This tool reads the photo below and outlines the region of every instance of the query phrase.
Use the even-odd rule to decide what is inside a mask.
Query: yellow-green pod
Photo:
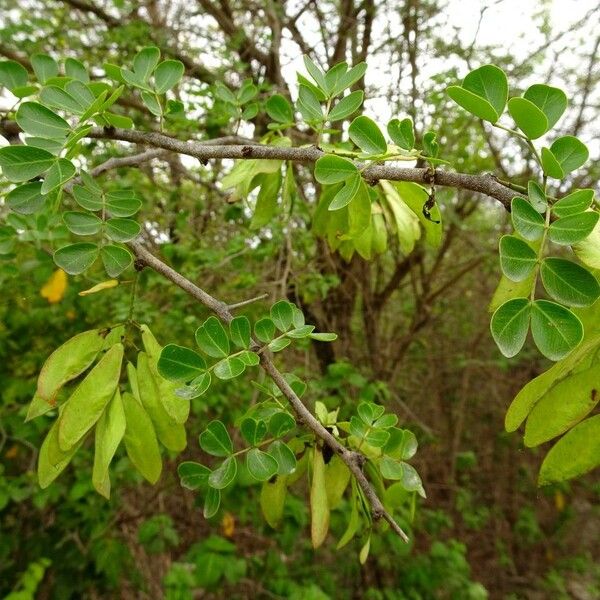
[[[59,441],[61,449],[66,451],[79,441],[99,419],[105,408],[115,393],[119,380],[124,349],[122,344],[117,343],[109,349],[75,390],[65,403],[60,420],[59,431]]]
[[[158,387],[161,402],[167,412],[172,419],[178,423],[182,424],[186,422],[188,418],[190,409],[190,400],[177,396],[175,392],[179,385],[169,381],[159,375],[157,365],[162,348],[146,324],[141,326],[143,344],[149,359],[149,365]]]
[[[46,488],[56,479],[69,463],[74,455],[81,445],[81,442],[75,445],[65,452],[60,447],[58,437],[60,417],[54,423],[43,442],[38,455],[38,466],[37,471],[39,484],[41,488]]]
[[[319,448],[315,448],[313,452],[312,475],[312,479],[310,495],[311,519],[311,537],[313,548],[317,548],[321,546],[327,535],[329,527],[330,513],[328,502],[325,479],[325,466],[322,453]]]
[[[128,380],[130,385],[131,393],[140,401],[138,384],[137,375],[135,367],[132,363],[128,362],[127,365],[127,372]]]
[[[140,403],[136,400],[132,394],[126,392],[122,395],[122,399],[126,423],[124,441],[127,453],[131,461],[144,478],[153,484],[157,482],[161,474],[162,468],[162,461],[158,444],[152,421]]]
[[[95,429],[95,449],[92,480],[95,489],[108,499],[110,495],[110,487],[109,466],[124,435],[126,426],[124,408],[118,387],[113,397],[98,420]]]
[[[149,365],[149,359],[145,352],[138,353],[137,370],[137,385],[139,392],[139,397],[143,406],[148,413],[154,425],[158,438],[163,445],[170,450],[178,452],[182,450],[186,447],[187,443],[185,427],[172,419],[165,409],[160,399],[160,392]]]
[[[105,343],[105,337],[101,330],[95,329],[79,334],[68,340],[53,352],[44,363],[39,375],[37,385],[37,394],[40,398],[53,405],[58,392],[64,384],[78,376],[90,367]]]

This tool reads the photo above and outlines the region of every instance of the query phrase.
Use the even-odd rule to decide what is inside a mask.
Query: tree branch
[[[302,163],[313,163],[324,153],[316,147],[283,147],[258,144],[219,144],[212,141],[204,142],[182,141],[159,133],[111,128],[96,128],[91,130],[87,137],[99,139],[110,139],[148,145],[197,158],[202,161],[213,159],[269,159],[290,161]],[[436,169],[434,173],[434,183],[439,186],[449,187],[468,190],[486,195],[500,202],[509,210],[512,198],[518,194],[506,186],[498,182],[495,176],[491,174],[472,175]],[[431,185],[431,170],[427,168],[408,168],[385,164],[368,166],[362,172],[364,179],[372,185],[380,180],[405,181]]]
[[[374,519],[384,519],[390,526],[404,541],[408,543],[408,537],[384,506],[362,470],[366,457],[343,446],[312,414],[293,390],[284,377],[274,364],[267,352],[260,352],[260,365],[290,403],[300,422],[310,429],[319,439],[333,450],[348,467],[371,505],[371,511]],[[213,297],[149,252],[139,241],[133,241],[128,244],[133,251],[138,261],[154,270],[183,290],[212,311],[227,325],[234,317],[230,311],[228,305]],[[259,344],[253,340],[252,347],[255,351],[260,348]]]

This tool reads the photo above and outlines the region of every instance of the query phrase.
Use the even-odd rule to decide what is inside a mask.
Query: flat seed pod
[[[137,380],[140,399],[143,406],[149,415],[154,425],[158,438],[163,445],[170,450],[178,452],[184,449],[187,445],[186,432],[184,426],[175,422],[166,411],[160,399],[160,392],[149,365],[149,359],[145,352],[138,353],[137,370]]]
[[[118,343],[110,348],[80,384],[66,402],[60,419],[59,432],[59,441],[61,449],[66,451],[80,440],[98,420],[114,394],[119,380],[124,349],[122,344]]]
[[[37,471],[39,484],[42,489],[47,488],[60,474],[66,467],[74,455],[81,445],[81,443],[76,444],[67,451],[61,450],[58,438],[60,417],[54,423],[41,446],[38,458],[38,467]]]
[[[174,382],[169,381],[160,376],[158,372],[157,365],[161,352],[162,348],[150,330],[147,325],[141,325],[142,339],[149,361],[149,366],[157,384],[160,396],[160,400],[169,416],[176,422],[182,424],[186,422],[188,418],[190,409],[190,400],[182,398],[174,392],[181,386]]]
[[[108,499],[110,495],[110,489],[109,466],[123,437],[126,427],[124,410],[120,393],[118,388],[99,419],[95,429],[95,449],[92,480],[95,489]]]
[[[51,404],[53,404],[57,393],[64,384],[81,374],[93,363],[104,343],[104,338],[100,330],[96,329],[78,334],[64,343],[51,354],[43,365],[38,378],[37,389],[37,395]]]
[[[158,444],[152,421],[140,403],[130,393],[124,393],[122,399],[126,422],[124,441],[127,453],[131,461],[144,478],[153,484],[157,482],[161,474],[162,468],[162,461]]]
[[[327,535],[329,527],[330,511],[328,503],[325,476],[325,466],[321,449],[315,448],[313,456],[313,468],[312,481],[310,495],[311,517],[311,537],[313,548],[317,548],[322,545]]]

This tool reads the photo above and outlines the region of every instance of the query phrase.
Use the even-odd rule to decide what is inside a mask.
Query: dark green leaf
[[[571,261],[560,258],[550,257],[543,260],[540,271],[545,289],[552,298],[568,306],[587,306],[593,304],[600,295],[600,286],[594,276],[585,268]]]
[[[370,155],[384,154],[387,150],[387,144],[384,137],[379,128],[373,120],[366,116],[362,115],[353,120],[348,131],[350,139],[360,148],[363,153]]]
[[[223,489],[229,486],[234,480],[237,473],[237,462],[234,456],[230,456],[215,470],[209,475],[208,482],[209,486],[216,489]]]
[[[203,358],[197,353],[191,349],[173,344],[168,344],[162,350],[157,365],[158,371],[161,376],[169,381],[182,382],[193,380],[195,378],[203,376],[206,369],[206,364]]]
[[[534,84],[527,89],[523,96],[539,108],[545,114],[548,124],[548,130],[552,128],[560,118],[566,109],[568,104],[566,94],[560,89],[543,84]]]
[[[508,100],[508,110],[516,124],[527,137],[532,140],[541,137],[549,128],[548,120],[543,111],[532,102],[525,98],[515,97]]]
[[[548,236],[550,240],[558,244],[565,245],[571,245],[581,241],[588,237],[595,227],[599,218],[599,213],[591,211],[580,213],[569,216],[560,218],[551,224],[548,231]]]
[[[26,86],[28,81],[28,74],[26,69],[18,62],[11,60],[0,61],[0,86],[6,87],[12,91],[13,89]]]
[[[541,353],[548,358],[555,361],[560,360],[569,354],[581,341],[583,337],[583,326],[578,317],[568,309],[554,302],[543,300],[536,300],[531,306],[531,327],[534,340]]]
[[[42,89],[40,93],[40,99],[45,104],[53,108],[71,112],[77,115],[82,115],[86,108],[85,106],[82,106],[78,100],[66,91],[56,86],[47,86]]]
[[[220,504],[221,499],[221,495],[220,490],[210,487],[209,487],[206,493],[203,511],[203,515],[206,520],[214,516],[218,511]]]
[[[155,88],[158,94],[162,94],[178,84],[183,76],[185,69],[183,63],[178,60],[165,60],[158,65],[154,73]]]
[[[129,217],[138,212],[141,207],[142,201],[137,198],[132,190],[124,190],[107,193],[106,196],[106,208],[112,217]]]
[[[238,316],[231,321],[229,325],[231,341],[237,346],[241,348],[249,348],[251,340],[251,327],[250,322],[246,316]]]
[[[54,59],[47,55],[38,53],[31,56],[31,64],[35,74],[40,83],[45,83],[50,78],[57,77],[59,72],[59,68],[57,63]]]
[[[204,431],[199,435],[199,442],[200,446],[204,451],[213,456],[222,457],[230,456],[233,452],[233,447],[231,439],[223,423],[218,420],[213,420],[208,425]]]
[[[260,481],[267,481],[277,474],[279,466],[276,460],[270,455],[256,448],[252,448],[247,454],[246,463],[248,470],[254,478]]]
[[[268,447],[268,452],[275,460],[278,466],[277,475],[289,475],[295,471],[297,462],[294,454],[290,448],[281,440],[276,440]]]
[[[279,94],[275,94],[268,99],[265,106],[266,111],[270,118],[280,123],[288,124],[293,122],[294,118],[292,107],[285,97]]]
[[[335,155],[326,155],[319,158],[315,165],[315,177],[318,182],[324,184],[332,184],[339,183],[358,173],[358,169],[352,161]]]
[[[528,197],[531,204],[537,212],[544,214],[548,205],[546,195],[544,191],[539,184],[534,181],[528,181]]]
[[[129,251],[125,248],[120,246],[110,244],[102,247],[101,250],[101,257],[105,270],[110,277],[116,277],[119,275],[131,265],[133,261],[133,257]]]
[[[255,446],[259,444],[264,438],[267,432],[267,424],[263,421],[249,417],[242,420],[240,426],[240,430],[244,438],[250,445]]]
[[[75,176],[76,170],[74,165],[68,160],[64,158],[60,158],[55,161],[46,174],[41,189],[41,193],[46,194],[59,187],[61,187],[72,178]]]
[[[209,468],[199,463],[191,461],[187,461],[179,464],[177,469],[180,479],[181,486],[187,489],[194,490],[207,485],[209,476],[211,472]]]
[[[513,225],[516,231],[527,240],[532,241],[540,239],[544,231],[545,224],[544,219],[533,207],[527,200],[516,196],[512,201],[511,206],[511,213]]]
[[[270,341],[274,337],[276,329],[275,325],[270,318],[263,318],[255,323],[254,329],[256,337],[261,341],[266,343]]]
[[[34,147],[22,145],[13,145],[0,148],[0,167],[2,167],[3,174],[9,181],[18,182],[27,181],[45,172],[55,163],[56,159],[50,152]]]
[[[137,237],[141,230],[141,226],[134,220],[122,218],[112,218],[106,221],[106,233],[108,237],[114,241],[121,242],[127,242]]]
[[[277,328],[282,332],[288,331],[292,325],[293,319],[293,305],[285,300],[281,300],[272,305],[270,312],[271,319]]]
[[[412,119],[408,118],[401,119],[403,120],[396,119],[392,119],[388,124],[387,128],[388,134],[393,143],[403,149],[410,150],[414,148],[415,138]]]
[[[243,373],[246,365],[239,357],[229,357],[218,362],[214,367],[214,373],[219,379],[228,380],[237,377]]]
[[[222,358],[228,356],[230,349],[229,339],[223,326],[219,320],[215,317],[211,316],[197,329],[195,335],[196,341],[200,349],[211,357],[218,358]]]
[[[516,237],[507,235],[502,237],[499,244],[500,256],[500,260],[503,273],[510,279],[517,282],[526,279],[535,267],[537,260],[537,253],[524,241]]]
[[[364,98],[364,93],[360,90],[358,90],[353,92],[336,103],[336,104],[329,113],[328,119],[333,122],[341,120],[353,114],[359,108],[362,103]]]
[[[68,229],[77,235],[92,235],[97,233],[102,228],[102,220],[96,216],[88,213],[73,211],[70,211],[63,213],[63,220]]]
[[[14,211],[21,214],[32,214],[39,210],[44,204],[46,197],[41,194],[42,182],[31,182],[19,186],[10,191],[6,196],[5,200],[9,208]]]
[[[76,243],[58,249],[54,254],[53,258],[55,263],[67,273],[73,275],[79,274],[87,270],[94,263],[98,256],[99,251],[96,245],[91,243]]]
[[[594,189],[583,189],[581,190],[577,190],[562,198],[555,203],[552,207],[552,212],[558,217],[565,217],[574,215],[586,211],[591,205],[594,199]]]
[[[526,298],[515,298],[501,305],[494,313],[491,320],[491,333],[496,343],[503,355],[510,358],[518,354],[525,342],[529,327],[531,308],[530,301]]]

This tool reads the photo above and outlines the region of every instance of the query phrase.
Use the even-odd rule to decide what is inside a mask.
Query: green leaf
[[[65,87],[65,91],[77,101],[85,110],[81,118],[82,120],[91,116],[90,109],[93,108],[97,100],[87,85],[75,80],[68,83]]]
[[[542,214],[546,211],[548,205],[546,195],[544,191],[538,183],[534,181],[529,181],[527,186],[528,192],[528,197],[531,204],[536,211]]]
[[[549,359],[555,361],[560,360],[569,354],[581,341],[583,337],[583,326],[578,317],[568,309],[554,302],[543,300],[536,300],[531,306],[531,326],[533,338],[540,352]]]
[[[46,105],[53,108],[71,112],[77,115],[82,115],[87,107],[82,105],[78,100],[66,91],[56,86],[47,86],[42,89],[39,96],[41,101]]]
[[[106,193],[106,208],[112,217],[129,217],[138,212],[141,207],[141,201],[135,196],[135,192],[132,190],[123,190]]]
[[[228,357],[230,350],[229,338],[223,326],[219,320],[215,317],[211,316],[197,329],[195,335],[196,341],[200,349],[211,357],[218,358]]]
[[[403,149],[408,150],[413,150],[415,143],[415,138],[413,124],[412,120],[409,118],[405,118],[401,120],[397,119],[393,119],[388,123],[387,128],[388,134],[393,143]]]
[[[157,365],[158,372],[161,376],[170,381],[181,382],[185,382],[204,375],[206,368],[206,364],[203,358],[193,350],[186,347],[173,344],[168,344],[162,350]]]
[[[213,456],[222,457],[230,456],[233,452],[233,445],[230,437],[223,423],[218,420],[213,420],[208,425],[204,431],[199,435],[199,442],[200,446],[204,451]]]
[[[145,83],[146,83],[159,62],[160,56],[160,50],[156,47],[146,47],[136,54],[133,63],[133,70],[138,77]]]
[[[321,157],[316,161],[314,174],[317,181],[322,184],[333,184],[342,182],[354,175],[358,173],[358,169],[352,161],[335,155],[326,155]]]
[[[336,83],[332,85],[331,93],[331,97],[334,97],[338,95],[346,89],[350,87],[360,79],[363,77],[367,69],[367,63],[362,62],[349,69],[338,78]]]
[[[41,194],[41,189],[42,183],[38,181],[24,184],[15,188],[8,193],[5,198],[6,203],[10,209],[20,214],[32,214],[38,211],[45,203],[46,197]]]
[[[566,109],[568,103],[567,98],[564,92],[558,88],[553,87],[543,84],[534,84],[528,88],[524,94],[524,98],[531,102],[543,112],[548,122],[548,130],[552,128],[560,118]]]
[[[219,379],[228,380],[237,377],[243,373],[246,365],[239,357],[229,357],[218,362],[214,367],[214,373]]]
[[[234,456],[230,456],[215,470],[210,475],[208,478],[208,483],[211,488],[219,489],[223,489],[229,486],[234,480],[237,473],[237,462]]]
[[[364,94],[362,90],[357,90],[346,96],[336,103],[336,104],[328,114],[328,120],[332,122],[341,120],[353,114],[359,108],[362,103],[364,98]]]
[[[347,62],[343,61],[335,65],[328,70],[325,75],[325,90],[330,97],[332,96],[332,92],[334,88],[338,86],[341,78],[347,72],[348,68]]]
[[[447,90],[448,95],[458,104],[472,114],[482,119],[495,123],[502,114],[506,105],[508,94],[508,83],[505,73],[499,68],[493,65],[485,65],[468,73],[461,86],[450,86]]]
[[[533,207],[527,200],[519,197],[514,197],[511,203],[511,213],[513,226],[518,233],[527,240],[532,241],[540,239],[544,231],[545,225],[544,219]]]
[[[558,217],[567,217],[586,211],[591,205],[594,199],[594,189],[582,189],[573,192],[557,201],[551,208],[552,212]]]
[[[387,150],[387,144],[383,135],[376,123],[367,116],[362,115],[353,119],[348,131],[350,138],[356,146],[360,148],[363,153],[370,155],[384,154]]]
[[[341,209],[351,203],[358,193],[362,179],[359,173],[355,173],[344,182],[344,184],[332,199],[328,207],[329,212]]]
[[[560,218],[551,224],[548,231],[548,237],[552,242],[563,245],[571,245],[581,241],[588,237],[594,229],[600,216],[599,213],[592,211],[579,213],[569,216]]]
[[[208,478],[211,472],[209,468],[199,463],[191,461],[187,461],[179,464],[177,469],[180,480],[181,486],[187,489],[195,490],[201,487],[205,487],[208,483]]]
[[[327,90],[327,85],[325,80],[325,76],[323,72],[308,56],[304,55],[303,58],[304,64],[310,76],[312,77],[318,88],[324,92],[328,91]]]
[[[237,357],[247,366],[256,366],[259,364],[260,360],[259,356],[255,352],[247,351],[242,351]]]
[[[277,474],[281,476],[284,475],[289,475],[295,471],[297,463],[296,458],[292,450],[281,440],[275,440],[268,448],[268,453],[276,460],[278,467]]]
[[[182,388],[177,389],[175,393],[179,397],[190,400],[204,394],[209,388],[212,380],[210,372],[207,371],[196,377],[190,381],[189,385]]]
[[[269,318],[263,318],[255,323],[254,330],[256,337],[261,341],[266,343],[272,340],[275,334],[276,328],[274,322]]]
[[[92,235],[97,233],[102,228],[102,220],[93,214],[74,211],[69,211],[62,214],[64,223],[71,232],[77,235]]]
[[[270,313],[271,319],[277,328],[282,332],[286,332],[291,328],[293,321],[293,305],[285,300],[280,300],[271,306]]]
[[[515,97],[508,100],[508,110],[517,125],[530,140],[536,139],[542,136],[549,128],[548,119],[541,109],[528,99],[519,97]]]
[[[260,481],[267,481],[276,475],[279,467],[277,461],[270,455],[256,448],[252,448],[247,454],[246,461],[246,465],[250,474],[256,479]]]
[[[244,418],[240,425],[240,431],[245,440],[252,446],[258,445],[264,438],[267,432],[267,426],[265,422],[261,420],[257,420],[251,417]]]
[[[37,471],[39,484],[42,489],[46,488],[56,479],[69,463],[80,446],[80,444],[75,445],[66,451],[61,450],[58,440],[58,432],[59,420],[56,420],[48,433],[41,446],[38,458],[38,466]]]
[[[297,103],[297,107],[306,122],[323,122],[323,114],[321,105],[318,98],[310,88],[304,85],[299,85],[299,95]]]
[[[133,257],[129,251],[125,248],[117,245],[110,244],[102,247],[101,250],[101,257],[105,270],[109,277],[116,277],[128,268],[133,262]]]
[[[73,275],[79,274],[87,270],[94,263],[98,256],[99,251],[97,245],[90,243],[77,243],[65,246],[57,250],[54,254],[53,258],[55,263],[67,273]]]
[[[161,117],[163,113],[162,107],[159,101],[154,94],[144,90],[141,93],[142,100],[144,104],[152,114],[156,116]]]
[[[293,123],[294,119],[293,111],[291,105],[285,97],[279,94],[275,94],[268,99],[265,105],[266,111],[269,117],[278,122],[286,124]]]
[[[48,79],[59,76],[59,67],[57,62],[51,57],[45,54],[38,53],[31,56],[31,64],[35,74],[40,83],[45,83]]]
[[[45,172],[55,163],[56,159],[50,152],[34,147],[22,145],[12,145],[0,148],[0,166],[2,169],[4,177],[10,181],[17,182],[27,181]]]
[[[522,281],[527,278],[534,268],[537,262],[537,253],[524,241],[514,236],[505,235],[500,240],[499,246],[501,267],[504,274],[510,279],[517,282]]]
[[[214,516],[218,511],[220,504],[221,499],[221,495],[220,490],[210,487],[206,493],[203,511],[203,515],[206,520]]]
[[[68,160],[64,158],[60,158],[55,161],[46,174],[41,189],[41,193],[45,195],[55,189],[63,186],[67,182],[75,176],[76,172],[75,166]]]
[[[185,68],[182,62],[178,60],[165,60],[158,65],[154,73],[155,88],[158,94],[162,94],[177,85],[182,78],[185,70]]]
[[[83,83],[88,83],[90,79],[87,71],[84,65],[79,61],[75,59],[71,58],[67,58],[65,62],[65,72],[67,76],[77,80]]]
[[[0,85],[7,88],[12,91],[13,89],[26,86],[28,81],[28,72],[20,63],[11,60],[0,61]]]
[[[275,353],[279,352],[291,344],[291,340],[286,338],[277,338],[273,340],[268,344],[268,349]]]
[[[544,172],[549,176],[557,179],[561,179],[567,174],[583,165],[589,157],[589,152],[586,146],[579,140],[576,137],[567,135],[559,138],[551,145],[549,149],[543,148],[541,156]]]
[[[294,418],[289,413],[283,412],[277,412],[269,419],[268,428],[269,432],[275,437],[281,437],[293,429],[296,425]]]
[[[140,234],[141,226],[134,220],[122,218],[111,218],[106,221],[106,234],[111,240],[119,242],[126,242],[135,238]]]
[[[96,212],[102,210],[104,205],[102,197],[100,194],[85,187],[77,185],[74,185],[71,191],[77,202],[81,207],[87,210]]]
[[[230,336],[233,343],[240,348],[249,348],[251,341],[251,324],[247,317],[243,316],[237,316],[229,323]]]
[[[600,296],[600,286],[594,276],[586,269],[571,261],[560,258],[549,257],[543,260],[540,271],[544,286],[549,295],[554,299],[569,306],[587,306],[593,304]]]
[[[524,344],[528,333],[531,310],[531,304],[527,298],[515,298],[501,305],[494,313],[492,317],[490,326],[492,335],[496,343],[503,355],[509,358],[515,356],[520,351]]]
[[[121,115],[116,114],[109,112],[105,112],[101,115],[108,123],[111,127],[126,129],[131,129],[134,127],[134,123],[132,119],[128,117]]]
[[[324,332],[320,333],[311,333],[308,337],[316,341],[325,342],[331,342],[337,340],[337,334],[333,333],[327,333]]]
[[[550,483],[558,483],[581,475],[597,467],[600,463],[600,415],[595,415],[583,421],[577,425],[555,444],[548,453],[541,466],[538,481],[539,485],[546,485]]]
[[[416,454],[418,447],[418,443],[416,437],[411,431],[404,429],[400,429],[396,427],[392,427],[388,430],[389,434],[389,439],[383,448],[383,452],[390,457],[400,460],[408,460]]]

